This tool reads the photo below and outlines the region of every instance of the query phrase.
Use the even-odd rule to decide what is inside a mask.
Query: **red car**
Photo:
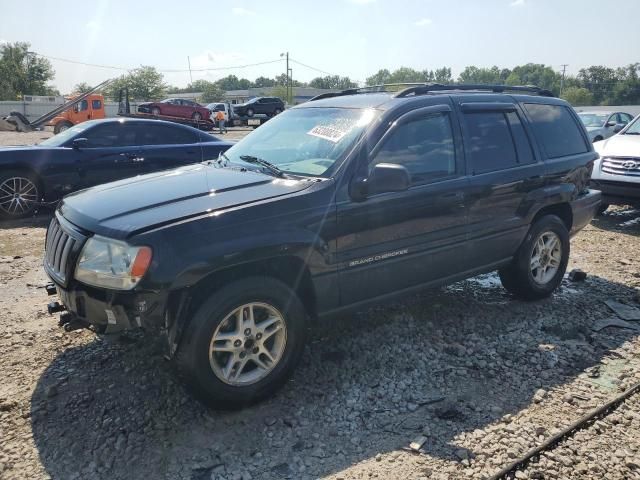
[[[159,102],[153,102],[143,103],[138,106],[138,112],[143,113],[149,113],[155,115],[170,116],[198,120],[208,120],[210,117],[210,111],[205,107],[191,100],[174,98],[170,98]]]

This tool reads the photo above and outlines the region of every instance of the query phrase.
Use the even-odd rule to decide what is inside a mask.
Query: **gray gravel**
[[[495,275],[486,275],[317,326],[296,375],[279,394],[266,402],[239,412],[220,412],[206,408],[187,393],[162,355],[162,346],[156,339],[132,334],[108,342],[86,331],[64,333],[43,310],[48,300],[42,287],[46,280],[40,266],[46,216],[0,225],[0,279],[4,301],[0,306],[0,472],[0,478],[112,479],[139,478],[168,479],[428,479],[484,478],[640,379],[640,343],[637,330],[612,326],[593,331],[598,321],[615,316],[604,300],[614,300],[638,308],[640,211],[619,208],[595,222],[573,240],[571,268],[580,268],[589,274],[584,282],[565,281],[555,296],[533,304],[514,300],[505,293]],[[640,398],[633,397],[615,412],[567,441],[518,474],[518,478],[640,478]],[[402,450],[419,436],[427,437],[419,454]]]

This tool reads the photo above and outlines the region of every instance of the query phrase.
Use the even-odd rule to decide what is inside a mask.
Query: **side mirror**
[[[72,145],[73,149],[79,150],[87,146],[88,142],[88,138],[77,138],[72,141]]]
[[[614,126],[614,133],[618,133],[627,125],[619,123]]]
[[[402,165],[387,163],[380,163],[375,165],[367,178],[356,180],[352,186],[351,191],[352,197],[356,200],[364,200],[367,196],[380,193],[404,191],[408,189],[411,183],[411,176],[407,169]]]
[[[605,126],[608,127],[612,127],[616,125],[616,123],[611,121],[609,122],[607,122]]]

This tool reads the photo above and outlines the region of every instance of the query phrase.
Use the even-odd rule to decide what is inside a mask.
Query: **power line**
[[[282,59],[277,59],[268,61],[224,67],[215,67],[196,69],[156,69],[160,72],[165,73],[176,73],[197,72],[217,71],[226,70],[240,69],[282,62]],[[123,67],[119,66],[95,64],[57,57],[36,53],[37,56],[52,60],[68,63],[92,67],[116,70],[125,71],[129,71],[138,67]]]

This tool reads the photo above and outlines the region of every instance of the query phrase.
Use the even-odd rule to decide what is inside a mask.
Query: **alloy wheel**
[[[228,314],[218,326],[211,339],[209,350],[209,362],[214,373],[222,382],[235,386],[246,386],[257,382],[264,378],[274,369],[281,359],[285,349],[287,338],[287,331],[283,315],[273,306],[265,303],[254,302],[242,305]]]
[[[23,177],[11,177],[4,180],[0,185],[0,210],[12,216],[16,216],[24,214],[31,211],[38,199],[38,191],[36,186],[30,179]]]
[[[533,278],[536,283],[543,285],[552,280],[560,267],[562,259],[562,248],[561,241],[558,235],[551,231],[547,231],[540,234],[535,244],[531,256],[530,267]]]

